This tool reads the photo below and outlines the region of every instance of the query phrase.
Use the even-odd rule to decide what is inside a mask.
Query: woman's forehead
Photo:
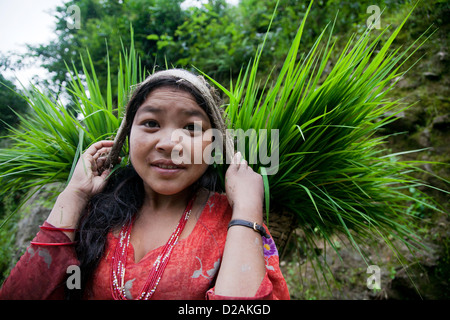
[[[193,95],[186,91],[172,87],[161,87],[152,90],[137,111],[138,114],[143,113],[151,113],[174,116],[184,116],[188,117],[193,116],[203,118],[204,121],[210,122],[206,112],[199,105]]]

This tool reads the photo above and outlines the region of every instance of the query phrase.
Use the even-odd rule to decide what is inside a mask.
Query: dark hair
[[[104,190],[92,198],[82,215],[76,237],[77,242],[76,251],[80,264],[82,290],[67,290],[69,300],[82,298],[86,285],[96,268],[104,252],[107,235],[111,230],[117,230],[130,221],[142,206],[145,195],[143,181],[131,164],[116,170],[110,177]],[[213,127],[214,125],[205,100],[197,89],[186,81],[178,81],[174,79],[159,79],[161,80],[141,84],[134,92],[128,104],[126,115],[128,121],[125,128],[128,137],[137,110],[143,103],[151,91],[160,87],[173,87],[188,92],[193,96],[200,107],[207,113]],[[210,164],[208,169],[196,183],[192,186],[194,191],[203,188],[213,191],[221,191],[217,182],[217,173]]]

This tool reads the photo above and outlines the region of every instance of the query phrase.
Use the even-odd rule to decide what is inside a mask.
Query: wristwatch
[[[260,225],[255,222],[245,221],[247,220],[234,219],[233,221],[232,219],[228,225],[228,229],[229,228],[233,226],[244,226],[250,228],[259,233],[266,238],[270,238],[270,237],[266,232],[265,228],[261,225]]]

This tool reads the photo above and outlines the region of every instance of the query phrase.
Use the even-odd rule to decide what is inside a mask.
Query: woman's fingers
[[[237,152],[234,156],[232,160],[231,164],[233,164],[237,166],[237,169],[242,168],[247,168],[248,166],[248,165],[247,161],[243,158],[241,153],[239,152]]]
[[[111,148],[114,143],[113,141],[100,141],[91,145],[83,154],[80,158],[72,176],[70,183],[70,187],[86,195],[86,197],[90,197],[101,191],[105,184],[107,175],[109,171],[103,169],[106,159],[106,155],[110,152]]]
[[[111,150],[114,143],[113,141],[109,141],[103,140],[105,141],[100,141],[93,144],[85,151],[85,159],[90,162],[92,174],[93,173],[97,172],[104,166],[107,156]]]
[[[112,148],[110,147],[104,147],[100,149],[93,155],[93,159],[96,160],[97,160],[101,158],[107,158],[107,157],[110,152]]]
[[[87,154],[93,156],[100,150],[104,149],[102,148],[106,148],[110,149],[113,146],[114,142],[115,141],[102,140],[104,141],[100,141],[93,144],[84,152]]]

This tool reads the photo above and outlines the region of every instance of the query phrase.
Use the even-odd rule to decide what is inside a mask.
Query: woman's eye
[[[157,122],[152,120],[148,120],[150,121],[146,121],[144,124],[144,126],[148,127],[149,128],[157,128],[159,126]]]
[[[185,126],[184,129],[186,129],[190,131],[197,132],[201,132],[202,130],[202,129],[201,125],[195,124],[189,124]]]

